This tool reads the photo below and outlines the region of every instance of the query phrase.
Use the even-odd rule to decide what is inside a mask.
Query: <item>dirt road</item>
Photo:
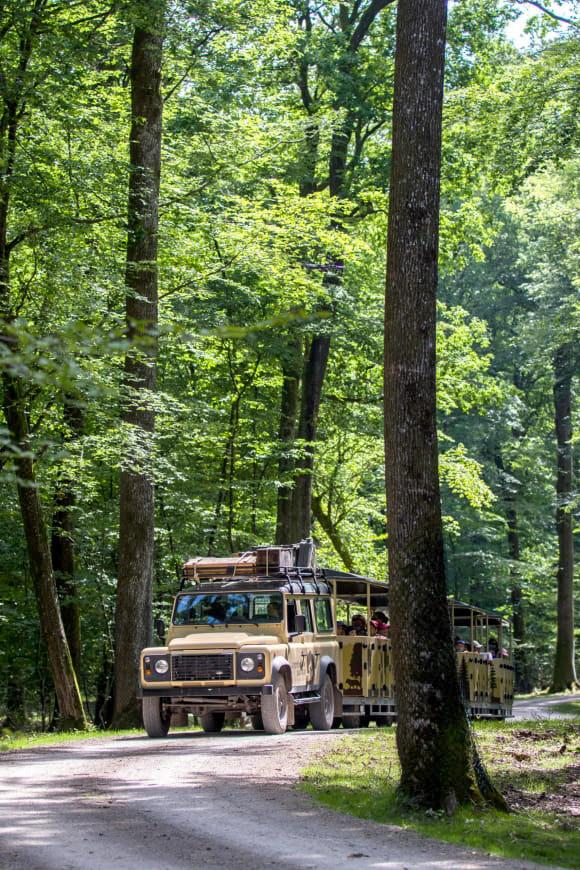
[[[159,742],[140,738],[98,739],[7,754],[0,757],[0,867],[12,870],[86,870],[109,868],[117,870],[199,870],[206,868],[305,870],[345,868],[382,870],[482,870],[486,868],[530,868],[536,866],[525,862],[491,858],[425,839],[400,829],[358,820],[319,807],[294,787],[301,767],[339,737],[340,733],[291,733],[278,737],[235,731],[210,736],[199,733],[177,734]]]
[[[569,693],[560,695],[542,695],[521,700],[515,700],[513,710],[514,718],[519,720],[526,719],[547,719],[551,718],[564,719],[568,719],[573,718],[573,714],[569,714],[560,712],[555,708],[563,703],[576,702],[580,702],[580,693],[572,694]]]

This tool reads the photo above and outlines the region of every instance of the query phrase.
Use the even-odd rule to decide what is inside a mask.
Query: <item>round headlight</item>
[[[255,664],[254,658],[246,657],[241,659],[240,664],[241,669],[246,672],[250,672],[250,671],[254,670]]]
[[[162,675],[167,673],[169,669],[169,662],[165,659],[159,659],[154,663],[154,668],[157,673]]]

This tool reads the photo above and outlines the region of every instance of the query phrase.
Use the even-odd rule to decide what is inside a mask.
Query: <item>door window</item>
[[[331,604],[330,599],[318,599],[314,601],[314,606],[317,629],[318,633],[333,632],[333,624]]]
[[[310,601],[307,599],[303,599],[301,602],[301,611],[305,618],[305,624],[306,622],[305,631],[307,633],[311,633],[314,631],[313,626],[312,613],[310,605]]]

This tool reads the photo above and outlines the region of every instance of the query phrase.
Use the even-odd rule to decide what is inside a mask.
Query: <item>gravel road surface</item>
[[[338,733],[291,733],[276,737],[248,732],[227,731],[219,735],[205,735],[199,732],[176,733],[159,742],[137,737],[90,740],[0,755],[0,867],[16,870],[92,870],[109,867],[118,870],[187,870],[222,868],[230,870],[319,870],[386,868],[390,870],[470,870],[537,867],[527,862],[497,859],[419,837],[397,828],[359,820],[320,807],[294,787],[301,768],[342,736]]]

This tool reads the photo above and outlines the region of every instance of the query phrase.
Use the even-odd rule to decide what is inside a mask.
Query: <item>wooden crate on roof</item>
[[[184,564],[184,575],[188,578],[196,580],[204,580],[227,577],[253,577],[257,575],[256,554],[253,550],[252,552],[231,555],[227,557],[195,557]]]

